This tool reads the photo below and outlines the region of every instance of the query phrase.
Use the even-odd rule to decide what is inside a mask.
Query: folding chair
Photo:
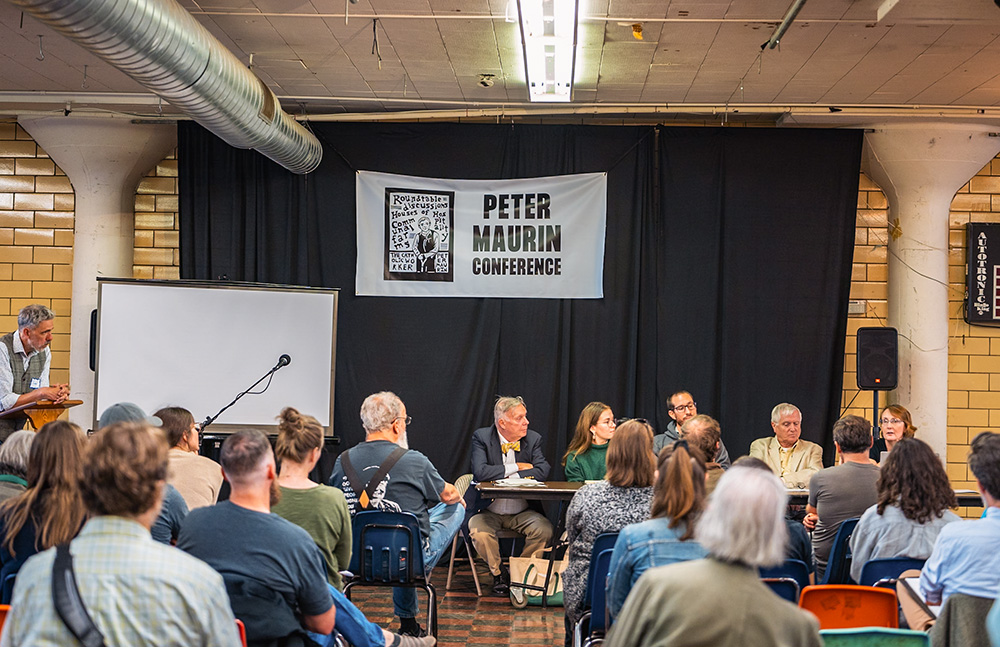
[[[850,538],[860,518],[851,518],[843,521],[839,527],[830,552],[824,577],[818,584],[852,584],[853,582],[850,576],[851,557]]]
[[[852,585],[817,585],[806,587],[801,593],[799,606],[813,613],[819,620],[821,629],[831,629],[865,627],[877,627],[898,628],[898,606],[895,592],[887,589]]]
[[[478,597],[483,595],[474,560],[474,554],[468,527],[468,520],[471,515],[471,503],[466,495],[473,480],[472,473],[460,476],[455,482],[455,486],[459,493],[466,500],[466,514],[459,532],[453,540],[446,583],[446,591],[450,590],[453,576],[455,559],[459,537],[462,539],[468,558]]]
[[[618,537],[617,531],[610,533],[602,533],[595,538],[591,554],[587,583],[584,593],[583,606],[586,610],[577,622],[574,631],[574,647],[585,647],[603,642],[607,626],[606,588],[613,549]],[[583,636],[585,623],[587,627],[587,638]]]
[[[435,589],[424,574],[422,540],[417,519],[412,513],[373,511],[362,511],[353,518],[353,549],[350,570],[355,576],[345,585],[344,594],[349,600],[351,591],[356,586],[420,588],[428,593],[427,626],[431,634],[437,637],[437,599]]]

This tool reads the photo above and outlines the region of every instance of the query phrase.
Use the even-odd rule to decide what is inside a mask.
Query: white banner
[[[358,246],[356,294],[368,296],[429,296],[555,298],[603,298],[603,266],[607,201],[606,172],[510,180],[447,180],[361,171],[357,172],[357,242]]]

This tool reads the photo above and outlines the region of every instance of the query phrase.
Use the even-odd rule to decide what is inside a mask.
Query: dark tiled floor
[[[457,647],[463,645],[488,645],[498,647],[562,647],[564,635],[562,607],[541,608],[532,606],[522,609],[513,609],[508,598],[493,597],[491,593],[492,578],[483,564],[477,561],[480,583],[483,589],[483,598],[477,596],[467,559],[461,565],[457,558],[451,591],[445,591],[448,567],[448,551],[434,571],[432,580],[439,597],[439,644],[443,647]],[[352,600],[373,622],[393,631],[398,630],[398,620],[394,619],[390,588],[356,587],[352,593]],[[422,615],[426,613],[426,596],[422,591],[419,595]],[[425,616],[420,622],[426,624]]]

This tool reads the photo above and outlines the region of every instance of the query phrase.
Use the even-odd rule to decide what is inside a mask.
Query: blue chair
[[[362,511],[353,518],[353,551],[349,570],[354,575],[345,585],[344,594],[349,600],[351,591],[356,586],[366,586],[420,588],[428,593],[427,627],[430,633],[437,637],[437,599],[435,589],[424,574],[422,542],[418,521],[412,513],[373,511]]]
[[[895,557],[870,560],[864,564],[861,572],[859,584],[865,586],[879,586],[895,589],[895,584],[900,574],[909,569],[921,570],[926,560],[906,557]]]
[[[794,604],[798,604],[800,589],[799,585],[794,579],[785,577],[777,578],[761,578],[764,583],[774,592],[780,597]]]
[[[3,578],[2,585],[0,585],[0,604],[10,604],[12,599],[16,576],[16,572],[7,575]]]
[[[586,587],[584,591],[583,606],[586,610],[577,622],[574,631],[574,647],[585,647],[602,642],[607,629],[606,587],[614,546],[618,537],[618,532],[602,533],[596,537],[592,550]],[[587,629],[587,638],[583,636],[585,625]]]
[[[830,552],[824,577],[818,584],[855,584],[850,576],[851,557],[850,538],[860,518],[851,518],[843,521],[839,527]]]
[[[799,591],[810,585],[810,568],[804,561],[793,559],[787,559],[783,564],[773,567],[761,568],[759,574],[762,579],[792,579],[797,585]],[[798,598],[796,597],[793,601],[797,604]]]
[[[872,628],[848,629],[829,629],[820,631],[820,635],[823,640],[824,647],[929,647],[930,643],[929,635],[924,632],[910,630],[870,627]]]

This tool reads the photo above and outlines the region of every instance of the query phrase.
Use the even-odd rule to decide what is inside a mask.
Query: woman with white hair
[[[814,616],[777,596],[759,579],[758,568],[783,562],[787,533],[783,519],[787,496],[785,487],[774,474],[748,467],[734,466],[720,480],[697,527],[695,537],[708,551],[710,557],[647,570],[637,582],[608,638],[608,647],[741,647],[745,645],[762,645],[808,647],[821,645],[818,622]]]
[[[27,467],[31,444],[35,436],[35,431],[22,430],[12,433],[0,447],[0,502],[22,494],[27,488]]]

